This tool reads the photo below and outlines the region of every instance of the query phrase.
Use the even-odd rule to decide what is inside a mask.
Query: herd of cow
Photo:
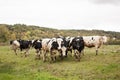
[[[85,54],[83,52],[85,46],[91,48],[91,47],[95,47],[96,49],[96,56],[98,53],[98,49],[102,44],[107,42],[107,37],[105,36],[85,36],[69,37],[70,36],[66,37],[58,36],[60,37],[52,38],[45,38],[38,40],[20,40],[22,39],[18,40],[11,40],[10,43],[16,55],[17,55],[17,49],[18,49],[22,50],[20,51],[25,50],[25,57],[29,55],[29,51],[32,46],[36,51],[36,58],[40,59],[41,55],[42,55],[43,62],[44,61],[46,61],[46,59],[48,56],[47,57],[48,53],[50,57],[50,61],[55,61],[56,59],[56,53],[57,55],[57,52],[62,60],[65,56],[66,58],[69,50],[72,54],[72,51],[75,51],[73,52],[76,60],[79,61],[80,61],[81,55],[81,54]]]

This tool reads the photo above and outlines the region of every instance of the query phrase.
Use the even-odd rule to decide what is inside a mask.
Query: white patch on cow
[[[70,38],[72,37],[68,36],[66,37],[66,41],[70,40]]]
[[[40,42],[40,40],[37,40],[37,42]]]
[[[52,42],[56,42],[57,41],[56,38],[52,38],[52,40],[51,38]]]
[[[81,39],[76,39],[76,41],[79,41]]]
[[[66,50],[67,48],[63,46],[61,49],[62,51],[63,56],[66,56]]]
[[[71,37],[70,40],[70,44],[72,41],[75,37]]]
[[[33,43],[31,44],[33,44],[35,40],[30,41]]]
[[[20,44],[16,39],[14,42],[13,40],[13,45],[15,45],[19,47],[20,45]]]
[[[42,40],[42,46],[43,50],[47,50],[49,48],[48,43],[51,39],[49,38],[45,38],[43,39]]]
[[[59,38],[57,38],[57,42],[59,46],[58,45],[58,49],[61,49],[62,48],[61,45],[63,41],[63,39]]]
[[[56,42],[56,38],[52,38],[49,42],[47,48],[48,46],[50,52],[52,45],[53,42]]]

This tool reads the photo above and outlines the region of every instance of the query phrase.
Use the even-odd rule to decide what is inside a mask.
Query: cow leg
[[[96,45],[96,55],[98,55],[98,47]]]
[[[96,46],[95,45],[96,51],[96,55],[98,55],[98,48],[100,47]]]
[[[53,60],[55,63],[56,59],[56,52],[53,52]]]
[[[40,59],[40,50],[38,48],[36,51],[36,58],[34,59]]]
[[[50,58],[51,58],[50,62],[55,62],[56,58],[56,52],[50,51]]]
[[[80,53],[78,53],[77,56],[77,60],[80,61]]]
[[[54,61],[53,60],[53,55],[51,50],[50,52],[50,58],[51,58],[50,62]]]
[[[38,56],[39,60],[40,58],[41,53],[42,53],[40,49],[39,50]]]
[[[27,57],[26,52],[24,52],[25,57]]]
[[[72,49],[69,49],[69,51],[71,55],[69,56],[73,56]]]
[[[63,59],[63,55],[61,49],[59,52],[60,56],[61,61]]]
[[[65,55],[66,58],[68,55],[68,50],[66,50]]]
[[[80,61],[80,54],[77,50],[76,55],[76,60],[79,61]]]
[[[75,51],[75,56],[74,54],[76,61],[80,61],[81,56],[81,52],[80,52],[76,50]]]
[[[78,58],[78,61],[80,61],[81,57],[81,52],[78,52],[78,56],[77,54]]]
[[[14,49],[15,55],[17,55],[17,51],[16,53],[17,49]]]
[[[78,59],[77,55],[77,51],[75,49],[74,52],[75,59]]]
[[[56,59],[56,56],[54,58],[56,62],[57,57]]]
[[[81,51],[81,52],[84,57],[84,50]]]
[[[98,55],[98,50],[96,50],[96,55]]]
[[[29,54],[29,49],[26,49],[25,53],[25,57],[27,57]]]
[[[46,50],[43,54],[43,62],[47,61],[46,60],[46,56],[47,52]]]
[[[35,59],[37,59],[38,55],[38,50],[36,49]]]

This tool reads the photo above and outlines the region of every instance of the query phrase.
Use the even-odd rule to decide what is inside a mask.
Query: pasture
[[[44,63],[42,60],[35,60],[35,50],[33,49],[30,50],[30,55],[27,57],[22,57],[23,53],[22,55],[20,51],[17,56],[14,53],[9,47],[10,46],[0,46],[0,80],[120,80],[120,45],[103,45],[99,50],[99,52],[97,56],[95,54],[95,48],[85,48],[85,53],[84,57],[83,54],[80,62],[76,62],[73,57],[69,53],[68,57],[63,60],[60,60],[59,57],[55,63],[49,63],[48,61]]]

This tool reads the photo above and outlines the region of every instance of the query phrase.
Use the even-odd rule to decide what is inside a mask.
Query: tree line
[[[69,30],[61,30],[49,28],[47,28],[39,26],[30,25],[20,24],[8,25],[10,24],[0,24],[0,43],[6,43],[10,41],[11,40],[19,39],[30,40],[35,39],[39,39],[47,37],[49,38],[54,37],[61,36],[59,35],[64,36],[84,36],[99,35],[105,35],[110,37],[110,39],[108,43],[109,44],[119,44],[120,46],[120,32],[107,31],[101,30],[73,30],[75,29],[71,30],[73,29]]]

